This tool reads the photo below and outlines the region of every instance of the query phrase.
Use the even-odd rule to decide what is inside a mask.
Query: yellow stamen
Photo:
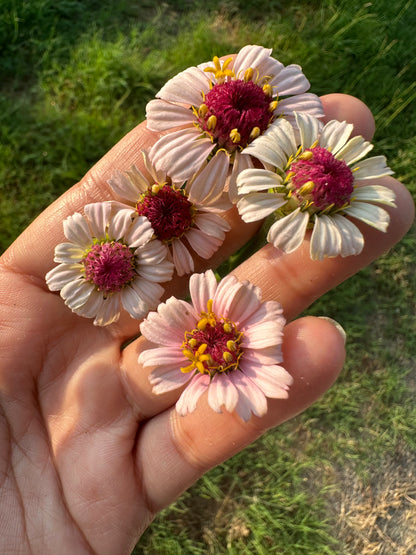
[[[208,111],[208,109],[207,105],[203,103],[203,104],[200,105],[198,111],[198,115],[199,117],[204,118]]]
[[[237,344],[232,340],[228,340],[226,344],[228,349],[231,351],[235,351],[237,348]]]
[[[226,322],[223,325],[223,330],[227,333],[231,333],[233,328],[232,327],[230,323]]]
[[[313,190],[315,186],[314,182],[312,181],[308,181],[300,187],[299,192],[301,195],[305,195],[311,193]]]
[[[211,115],[208,119],[207,122],[207,126],[208,130],[214,130],[217,122],[217,119],[215,115]]]
[[[244,81],[247,82],[252,80],[253,76],[254,73],[253,68],[249,67],[251,68],[247,68],[244,74]]]
[[[153,194],[157,194],[160,190],[163,187],[160,184],[156,183],[152,185],[151,190]]]
[[[223,353],[223,359],[228,363],[232,361],[234,357],[233,356],[230,352],[226,351],[224,352]]]
[[[204,331],[209,322],[208,318],[204,317],[206,318],[201,318],[197,324],[197,328],[202,331]]]
[[[209,314],[212,313],[213,305],[213,299],[209,299],[207,302],[207,311]]]
[[[241,138],[241,136],[237,128],[235,128],[231,130],[229,136],[233,143],[237,143],[240,142]]]
[[[303,160],[310,160],[313,156],[313,152],[309,150],[308,150],[299,155],[298,159]]]
[[[270,102],[268,110],[271,112],[274,112],[276,110],[278,103],[279,102],[275,100],[275,101]]]
[[[249,138],[252,140],[256,138],[260,135],[261,131],[259,127],[258,128],[257,126],[253,128],[250,134]]]
[[[191,338],[188,342],[189,346],[192,348],[196,347],[197,343],[197,340],[195,338]]]
[[[273,95],[273,90],[270,84],[266,83],[263,87],[263,91],[266,95],[271,96]]]
[[[204,68],[204,72],[213,73],[215,77],[219,83],[225,81],[226,77],[235,77],[234,71],[227,69],[233,59],[229,58],[225,60],[221,68],[221,63],[218,57],[214,55],[213,61],[214,67],[211,66]]]

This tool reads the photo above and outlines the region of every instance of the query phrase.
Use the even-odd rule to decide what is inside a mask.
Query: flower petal
[[[147,104],[146,109],[147,126],[150,130],[159,132],[185,125],[191,125],[195,118],[194,114],[189,107],[186,107],[159,99],[154,99]],[[200,99],[200,104],[203,99]]]
[[[362,180],[383,177],[381,176],[391,175],[394,173],[387,165],[385,156],[375,156],[366,159],[354,165],[351,169],[354,173],[354,178],[357,180]]]
[[[207,304],[208,300],[213,299],[218,285],[213,270],[207,270],[204,274],[194,274],[190,277],[189,284],[189,288],[192,302],[197,314],[207,310]]]
[[[117,170],[114,174],[108,181],[108,182],[115,194],[122,198],[131,202],[136,203],[142,193],[146,191],[149,186],[149,184],[145,178],[137,168],[136,166],[133,166],[130,172],[123,173]]]
[[[202,92],[209,92],[209,80],[206,73],[197,67],[190,67],[171,78],[160,90],[156,95],[157,98],[160,98],[169,102],[175,102],[198,106],[202,103]]]
[[[276,87],[278,96],[296,95],[305,92],[310,88],[310,84],[306,77],[302,72],[302,68],[298,65],[294,64],[290,64],[282,69],[272,82],[274,87]]]
[[[178,413],[182,416],[184,416],[188,413],[192,413],[196,408],[197,402],[200,397],[209,387],[210,379],[208,375],[197,374],[193,377],[191,381],[182,393],[176,404],[176,409]]]
[[[208,403],[213,410],[218,413],[222,412],[221,408],[223,405],[228,412],[232,412],[235,408],[237,404],[239,395],[237,390],[232,381],[226,374],[216,374],[211,381],[208,388]]]
[[[190,228],[186,233],[186,238],[189,243],[194,251],[201,257],[206,259],[210,258],[215,251],[220,247],[223,242],[223,240],[217,238],[212,236],[208,236],[203,232],[198,229],[194,228]]]
[[[319,140],[319,145],[331,151],[334,157],[338,152],[347,142],[353,130],[353,124],[342,122],[335,120],[330,120],[323,128]]]
[[[84,212],[88,220],[89,225],[93,236],[99,239],[105,239],[108,224],[109,224],[112,207],[110,202],[106,201],[102,202],[98,202],[89,204],[84,207]]]
[[[138,362],[145,367],[154,366],[156,367],[164,365],[172,365],[176,364],[180,367],[185,367],[189,361],[185,357],[180,349],[175,350],[170,346],[164,346],[162,347],[158,347],[145,350],[140,353],[138,358]]]
[[[369,152],[373,149],[373,145],[368,141],[367,141],[361,136],[356,136],[352,138],[336,153],[335,158],[342,160],[347,164],[350,165],[364,157]]]
[[[125,310],[129,313],[131,317],[136,319],[140,319],[146,316],[149,309],[149,305],[142,299],[135,288],[130,286],[125,286],[120,294],[121,302]]]
[[[150,312],[147,317],[140,325],[140,331],[151,342],[165,346],[170,346],[174,348],[180,348],[183,342],[185,331],[189,329],[194,329],[197,321],[197,317],[192,306],[184,301],[171,297],[166,302],[159,305],[156,312]]]
[[[189,184],[186,188],[188,192],[190,201],[197,204],[207,206],[213,205],[222,196],[228,173],[230,163],[228,154],[223,151],[219,151],[215,155],[204,168]],[[231,202],[228,207],[231,208]]]
[[[285,252],[289,253],[297,249],[303,241],[309,220],[309,214],[306,212],[301,212],[299,208],[293,212],[274,223],[269,230],[267,240],[277,248],[279,248]]]
[[[195,217],[195,226],[199,228],[203,232],[207,235],[215,237],[220,240],[223,241],[225,237],[225,233],[231,229],[230,225],[225,219],[218,215],[214,213],[205,213],[199,212]]]
[[[89,247],[92,243],[91,232],[86,219],[82,215],[78,213],[74,213],[74,214],[65,219],[63,223],[64,234],[69,241],[78,245],[85,248]]]
[[[194,262],[192,257],[189,251],[179,238],[172,242],[171,249],[172,247],[172,256],[174,265],[178,276],[182,276],[193,271],[194,269]]]
[[[387,205],[392,207],[396,207],[395,200],[395,194],[392,190],[387,187],[382,186],[378,185],[367,185],[369,186],[357,187],[354,191],[354,195],[353,193],[354,200],[375,202]]]
[[[237,387],[239,395],[239,399],[235,409],[238,414],[244,421],[248,421],[250,418],[252,413],[260,417],[265,415],[267,411],[267,401],[265,396],[255,383],[250,380],[243,372],[234,372],[231,376],[234,385]]]
[[[237,184],[238,194],[241,195],[259,191],[266,191],[273,188],[282,186],[282,179],[279,175],[272,171],[254,168],[252,169],[243,170],[237,177]]]
[[[177,365],[163,366],[163,373],[160,373],[155,370],[149,375],[149,380],[152,386],[152,392],[155,394],[162,394],[179,388],[186,384],[191,379],[191,375],[180,371],[180,369]]]
[[[106,326],[119,320],[120,312],[120,294],[114,294],[104,299],[99,308],[97,314],[93,323],[97,326]]]
[[[332,218],[333,222],[337,227],[341,236],[341,246],[340,255],[344,257],[352,255],[358,255],[362,250],[364,246],[364,238],[361,232],[355,224],[343,216],[336,214]]]
[[[62,288],[60,292],[61,297],[65,300],[65,304],[66,304],[73,310],[80,308],[87,300],[94,289],[94,285],[84,280],[76,279],[76,280],[66,283]]]
[[[252,157],[241,152],[237,150],[235,154],[234,162],[232,167],[232,171],[229,179],[228,186],[228,192],[230,200],[234,205],[238,199],[237,180],[240,173],[246,169],[253,168],[253,164]]]
[[[249,377],[266,396],[272,398],[287,398],[289,386],[293,384],[293,378],[284,368],[278,365],[262,366],[256,366],[252,364],[244,364],[243,361],[240,365],[242,370],[247,377]]]
[[[287,202],[284,194],[280,193],[254,192],[256,193],[249,193],[239,200],[237,204],[237,209],[244,222],[254,222],[265,218],[279,208],[286,204]],[[250,172],[254,170],[246,170]]]
[[[275,113],[286,116],[293,115],[293,112],[305,112],[315,117],[323,117],[324,115],[322,104],[318,96],[312,93],[304,93],[282,99],[279,103]]]
[[[350,206],[344,209],[344,213],[349,216],[356,218],[381,231],[386,232],[390,221],[390,217],[387,211],[380,207],[364,202],[353,202]]]
[[[71,243],[61,243],[56,246],[54,256],[54,262],[58,263],[69,264],[73,264],[76,262],[81,262],[85,255],[85,249],[84,249],[78,245]]]
[[[310,255],[313,260],[321,260],[325,257],[334,257],[339,255],[341,251],[341,235],[339,230],[330,216],[325,215],[315,216],[313,229],[310,244]]]
[[[46,275],[46,282],[48,286],[51,291],[57,291],[61,290],[63,286],[70,282],[77,280],[77,279],[82,280],[83,278],[82,273],[83,265],[79,264],[60,264],[49,271]]]
[[[322,126],[321,121],[313,117],[309,114],[300,112],[295,112],[296,122],[300,131],[301,143],[303,150],[309,149],[318,139],[320,130]]]

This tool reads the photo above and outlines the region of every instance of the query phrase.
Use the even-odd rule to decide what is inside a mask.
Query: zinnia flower
[[[357,255],[363,250],[364,236],[350,218],[354,218],[385,232],[388,227],[390,218],[387,210],[372,203],[378,203],[394,207],[395,194],[386,187],[374,184],[364,185],[358,182],[393,174],[384,156],[375,156],[362,160],[374,146],[360,136],[350,137],[354,125],[333,120],[324,125],[311,115],[296,113],[295,117],[300,131],[300,147],[296,140],[292,126],[284,120],[279,120],[254,144],[247,147],[246,151],[276,169],[247,169],[239,175],[237,182],[238,191],[241,197],[236,206],[245,222],[259,221],[273,213],[277,221],[270,226],[267,239],[270,243],[286,252],[292,252],[300,246],[308,228],[313,228],[310,244],[310,258],[320,260],[325,257]]]
[[[199,170],[208,160],[211,167],[220,162],[217,153],[225,152],[234,166],[229,183],[230,197],[235,200],[235,178],[240,170],[254,166],[250,155],[240,152],[250,143],[255,144],[257,137],[261,136],[276,118],[285,117],[293,120],[293,110],[304,111],[319,117],[323,115],[321,103],[317,96],[306,92],[310,86],[300,67],[294,64],[286,66],[270,56],[273,50],[254,45],[248,45],[241,49],[232,64],[232,58],[222,61],[215,57],[212,62],[188,68],[168,81],[157,94],[157,99],[150,101],[147,106],[147,128],[157,131],[171,131],[158,141],[151,160],[157,168],[168,169],[170,176],[176,181],[184,181]]]
[[[223,242],[230,225],[219,214],[230,208],[232,204],[224,197],[221,181],[228,170],[228,162],[224,156],[221,164],[217,164],[212,170],[206,168],[199,174],[181,186],[172,182],[165,172],[157,172],[149,162],[147,154],[143,152],[146,167],[151,177],[150,181],[134,166],[124,174],[119,171],[108,181],[114,192],[127,202],[128,206],[122,204],[122,208],[133,207],[134,214],[148,218],[157,238],[168,246],[178,275],[182,275],[194,271],[194,263],[190,250],[197,252],[203,258],[208,259],[216,252]]]
[[[134,318],[142,318],[151,309],[156,307],[164,290],[158,282],[165,282],[171,279],[174,265],[166,259],[167,251],[166,246],[159,241],[152,240],[153,230],[149,221],[144,217],[131,220],[131,210],[121,210],[112,216],[112,207],[110,202],[88,204],[84,209],[85,216],[75,213],[63,222],[65,236],[70,241],[56,245],[54,261],[60,264],[46,274],[46,281],[50,290],[59,291],[66,304],[73,312],[88,318],[95,318],[93,324],[103,326],[118,320],[122,306]]]
[[[267,398],[287,398],[292,378],[280,364],[282,360],[281,346],[283,326],[285,322],[280,304],[274,301],[262,302],[259,288],[247,282],[239,282],[234,276],[228,276],[218,283],[213,272],[209,270],[204,274],[193,274],[190,279],[190,292],[192,304],[172,297],[158,307],[157,312],[151,312],[141,324],[140,329],[143,335],[158,346],[144,351],[139,356],[139,362],[145,367],[154,367],[149,377],[154,393],[159,394],[187,385],[176,404],[177,411],[182,415],[195,410],[198,399],[206,391],[208,395],[208,403],[215,412],[222,412],[222,407],[231,412],[235,410],[245,422],[252,414],[263,416],[267,410]]]

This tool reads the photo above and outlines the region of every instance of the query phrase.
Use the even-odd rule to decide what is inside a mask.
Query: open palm
[[[145,342],[144,337],[125,344],[138,334],[138,322],[124,314],[118,323],[104,328],[94,327],[91,321],[72,314],[58,295],[48,291],[43,276],[52,268],[54,246],[63,240],[62,220],[88,203],[112,198],[106,182],[115,169],[128,169],[132,163],[140,164],[140,150],[152,144],[157,137],[141,125],[130,133],[91,170],[84,179],[46,210],[20,237],[2,257],[0,289],[0,350],[0,550],[2,554],[94,553],[107,554],[129,553],[156,512],[171,502],[203,473],[242,448],[268,429],[298,413],[320,396],[333,382],[342,366],[344,354],[343,338],[330,322],[315,318],[303,318],[292,322],[285,329],[284,349],[285,367],[295,377],[289,400],[270,400],[268,414],[245,423],[234,414],[213,412],[202,398],[195,413],[180,418],[172,408],[179,394],[175,392],[158,396],[152,394],[146,372],[138,366],[137,357]],[[357,271],[398,241],[407,230],[413,218],[413,207],[406,190],[392,178],[382,178],[383,183],[395,189],[398,208],[391,212],[392,220],[388,234],[365,228],[366,246],[361,256],[310,261],[307,245],[289,255],[283,255],[268,245],[234,271],[238,278],[250,280],[261,287],[264,299],[276,299],[282,304],[287,318],[291,319],[323,293]],[[330,94],[323,98],[327,119],[345,119],[357,124],[357,132],[371,139],[373,121],[366,108],[353,98]],[[209,264],[212,268],[244,243],[257,230],[253,225],[243,224],[233,210],[228,215],[232,228],[221,250]],[[176,279],[169,286],[167,294],[182,295],[186,290],[186,279]],[[205,268],[201,260],[197,270]]]

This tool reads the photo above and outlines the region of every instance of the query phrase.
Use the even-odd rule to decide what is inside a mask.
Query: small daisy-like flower
[[[168,245],[178,276],[194,271],[194,263],[190,250],[197,252],[203,258],[208,259],[216,252],[223,242],[230,225],[219,214],[230,208],[231,204],[224,196],[221,182],[228,170],[228,161],[224,155],[221,163],[216,165],[212,171],[206,167],[203,171],[181,186],[172,182],[165,172],[157,172],[148,159],[147,154],[143,152],[146,168],[152,179],[149,180],[134,166],[124,174],[119,171],[108,181],[115,193],[127,202],[129,206],[134,208],[134,213],[139,216],[145,216],[150,222],[156,238]]]
[[[237,181],[238,192],[242,196],[236,205],[244,221],[249,222],[260,220],[274,213],[276,220],[270,227],[267,238],[270,243],[286,252],[292,252],[300,246],[308,228],[312,228],[310,247],[310,258],[320,260],[326,257],[357,255],[363,250],[364,236],[350,218],[354,218],[385,232],[388,227],[390,218],[387,211],[374,203],[395,207],[395,194],[385,186],[358,184],[363,180],[369,180],[392,174],[384,156],[375,156],[362,160],[374,146],[360,136],[350,137],[354,125],[333,120],[324,125],[311,115],[296,113],[295,115],[300,134],[300,147],[296,140],[292,126],[284,120],[277,121],[262,138],[246,149],[265,164],[274,167],[276,171],[265,169],[248,169],[240,174]]]
[[[54,260],[58,265],[46,274],[46,281],[50,290],[59,291],[66,304],[73,312],[88,318],[94,318],[94,325],[104,326],[117,321],[122,307],[134,318],[139,319],[143,317],[152,309],[156,307],[164,290],[160,283],[171,280],[174,265],[166,259],[168,249],[159,241],[152,241],[153,233],[150,222],[143,217],[132,220],[130,210],[121,210],[112,216],[112,209],[110,201],[85,205],[84,215],[76,213],[66,219],[63,224],[65,236],[69,241],[56,246]]]
[[[244,421],[249,420],[252,413],[262,417],[267,411],[267,398],[287,398],[292,378],[280,364],[282,360],[281,343],[285,321],[280,304],[274,301],[262,302],[259,288],[247,282],[239,282],[234,276],[228,276],[218,283],[213,272],[209,270],[204,274],[193,274],[190,279],[190,292],[192,304],[172,297],[158,307],[157,312],[151,312],[139,327],[143,335],[158,346],[144,351],[139,355],[139,362],[145,367],[154,367],[149,377],[154,393],[159,394],[187,385],[176,404],[177,411],[183,415],[194,411],[198,400],[204,392],[208,392],[208,403],[214,411],[220,413],[223,406],[228,412],[236,411]]]
[[[215,154],[221,151],[225,152],[234,166],[229,182],[230,197],[235,200],[235,178],[240,170],[254,166],[250,156],[241,152],[247,145],[256,141],[276,118],[285,117],[293,120],[293,110],[304,111],[319,117],[323,115],[321,103],[317,96],[306,92],[310,86],[300,67],[294,64],[286,66],[270,56],[273,50],[254,45],[248,45],[241,49],[231,66],[232,58],[222,61],[215,57],[212,62],[189,68],[169,80],[159,92],[156,99],[147,104],[147,126],[154,131],[171,131],[158,141],[152,160],[157,168],[168,169],[172,178],[178,181],[184,181],[199,170],[209,158],[210,167],[220,162]]]

